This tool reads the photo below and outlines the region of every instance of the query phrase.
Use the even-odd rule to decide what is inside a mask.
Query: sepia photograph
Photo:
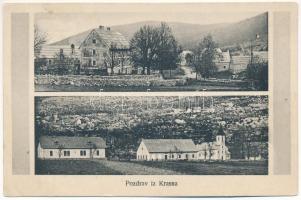
[[[58,174],[65,175],[268,175],[268,131],[268,96],[203,96],[85,96],[35,97],[35,174],[52,175]]]
[[[182,91],[200,91],[204,90],[217,91],[268,91],[268,12],[218,12],[206,13],[184,12],[177,13],[155,12],[147,14],[136,12],[63,13],[36,13],[34,21],[34,72],[35,92],[91,92],[100,91],[109,92]]]

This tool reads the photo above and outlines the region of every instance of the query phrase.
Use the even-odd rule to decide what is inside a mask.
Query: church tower
[[[216,143],[219,145],[225,146],[225,134],[223,129],[222,126],[220,126],[216,136]]]

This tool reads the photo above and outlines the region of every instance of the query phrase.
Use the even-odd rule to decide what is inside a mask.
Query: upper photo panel
[[[193,91],[268,91],[268,13],[244,12],[207,13],[189,12],[185,10],[178,12],[160,12],[155,10],[151,13],[133,12],[63,13],[35,13],[34,28],[34,79],[36,92],[160,92]]]

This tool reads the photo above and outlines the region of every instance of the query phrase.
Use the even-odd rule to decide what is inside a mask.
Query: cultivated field
[[[164,162],[166,161],[158,162],[159,161],[154,162],[148,161],[149,162],[128,161],[124,162],[103,160],[38,160],[37,163],[36,174],[48,174],[77,175],[75,174],[84,175],[268,175],[268,161],[232,161],[222,162],[218,161],[212,162],[187,162],[183,161],[173,162]]]

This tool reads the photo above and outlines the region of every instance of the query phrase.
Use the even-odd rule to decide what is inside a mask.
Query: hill
[[[171,27],[174,34],[179,43],[183,46],[184,49],[190,49],[194,47],[204,36],[208,34],[212,34],[214,40],[218,42],[220,46],[229,46],[237,44],[243,44],[248,43],[251,39],[255,40],[256,34],[260,34],[260,41],[265,45],[267,45],[268,31],[268,13],[264,13],[254,17],[246,19],[236,23],[228,23],[207,25],[191,24],[187,23],[171,22],[166,23]],[[131,39],[133,35],[138,29],[144,25],[157,26],[162,22],[156,21],[143,21],[143,22],[114,26],[113,25],[112,29],[121,33],[129,39]]]

